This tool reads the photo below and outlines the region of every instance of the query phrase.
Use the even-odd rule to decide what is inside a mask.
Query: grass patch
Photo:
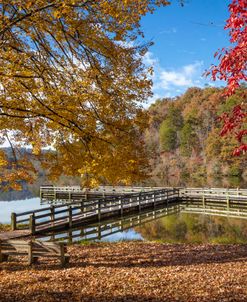
[[[9,224],[4,224],[0,223],[0,232],[9,231],[11,230],[11,225]]]

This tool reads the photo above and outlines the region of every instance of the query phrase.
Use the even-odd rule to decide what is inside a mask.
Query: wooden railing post
[[[60,248],[60,252],[61,266],[64,266],[66,262],[65,256],[65,252],[64,243],[60,242],[59,241]]]
[[[36,230],[35,225],[35,218],[34,213],[30,215],[29,220],[29,228],[32,236],[33,235],[34,235]]]
[[[98,234],[98,239],[101,240],[101,228],[100,223],[97,228]]]
[[[123,201],[121,195],[119,198],[120,206],[121,217],[122,215],[123,217]]]
[[[42,202],[42,188],[40,188],[40,202]]]
[[[141,193],[139,193],[138,200],[138,206],[140,212],[141,210]]]
[[[69,227],[72,227],[72,208],[70,205],[68,208],[69,222]]]
[[[80,210],[82,214],[84,211],[84,202],[83,199],[80,203]]]
[[[153,193],[153,207],[154,211],[156,207],[156,195],[157,194]]]
[[[166,205],[167,209],[168,207],[169,199],[168,201],[169,197],[168,195],[169,195],[168,189],[166,192]]]
[[[16,213],[11,213],[11,228],[13,231],[16,230],[17,225],[16,220]]]
[[[226,203],[227,201],[227,209],[229,212],[230,208],[230,204],[229,193],[227,189]]]
[[[100,199],[98,199],[97,208],[98,220],[100,223],[101,217],[101,208]]]
[[[71,244],[73,241],[73,234],[71,229],[69,229],[68,232],[68,242]]]
[[[50,208],[50,218],[52,226],[54,226],[54,224],[55,214],[54,208],[53,204]]]
[[[203,189],[202,200],[202,205],[205,210],[206,203],[205,205],[205,194],[203,193],[205,193]]]
[[[32,243],[31,239],[28,243],[28,263],[29,265],[33,264],[33,258],[32,247]]]

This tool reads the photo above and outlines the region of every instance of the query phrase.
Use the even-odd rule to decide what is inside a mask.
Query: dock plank
[[[0,240],[5,240],[14,239],[30,236],[31,234],[30,230],[15,230],[13,231],[8,231],[0,233]]]

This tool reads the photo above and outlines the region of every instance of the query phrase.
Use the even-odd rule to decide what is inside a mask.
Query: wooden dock
[[[201,188],[175,188],[131,187],[102,187],[92,190],[81,189],[78,187],[41,187],[40,196],[42,201],[50,204],[45,208],[39,209],[22,213],[12,213],[12,230],[27,233],[34,235],[55,231],[73,228],[79,226],[85,226],[111,219],[117,219],[133,213],[142,213],[145,211],[154,211],[159,208],[167,208],[174,205],[181,205],[181,211],[189,213],[199,213],[232,217],[247,218],[247,189],[241,189]]]
[[[36,234],[43,233],[48,231],[74,227],[81,224],[86,225],[94,222],[98,222],[115,217],[121,217],[127,214],[135,212],[140,212],[150,208],[155,209],[161,206],[166,208],[170,204],[178,203],[179,197],[179,190],[174,188],[170,189],[157,189],[153,191],[145,191],[136,193],[108,195],[102,198],[94,197],[86,200],[84,199],[79,200],[79,196],[81,196],[81,192],[77,191],[78,195],[72,195],[71,191],[66,191],[63,196],[65,196],[65,203],[52,205],[48,207],[32,211],[29,211],[21,213],[12,213],[11,222],[12,220],[12,230],[29,229],[31,234]],[[74,197],[73,202],[68,203],[67,197],[69,193],[70,198]],[[59,196],[59,200],[61,200],[62,196]]]

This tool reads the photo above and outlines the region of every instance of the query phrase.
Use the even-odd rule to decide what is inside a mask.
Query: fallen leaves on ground
[[[102,243],[85,246],[81,245],[70,246],[68,250],[70,257],[70,264],[65,268],[60,268],[58,259],[54,260],[46,258],[40,258],[40,263],[29,267],[24,258],[12,258],[10,262],[0,264],[0,301],[9,302],[33,301],[37,302],[62,301],[89,301],[104,302],[113,301],[117,302],[124,301],[150,301],[154,302],[163,301],[201,301],[221,301],[247,301],[247,245],[206,245],[168,244],[137,242],[125,242],[121,243]]]

